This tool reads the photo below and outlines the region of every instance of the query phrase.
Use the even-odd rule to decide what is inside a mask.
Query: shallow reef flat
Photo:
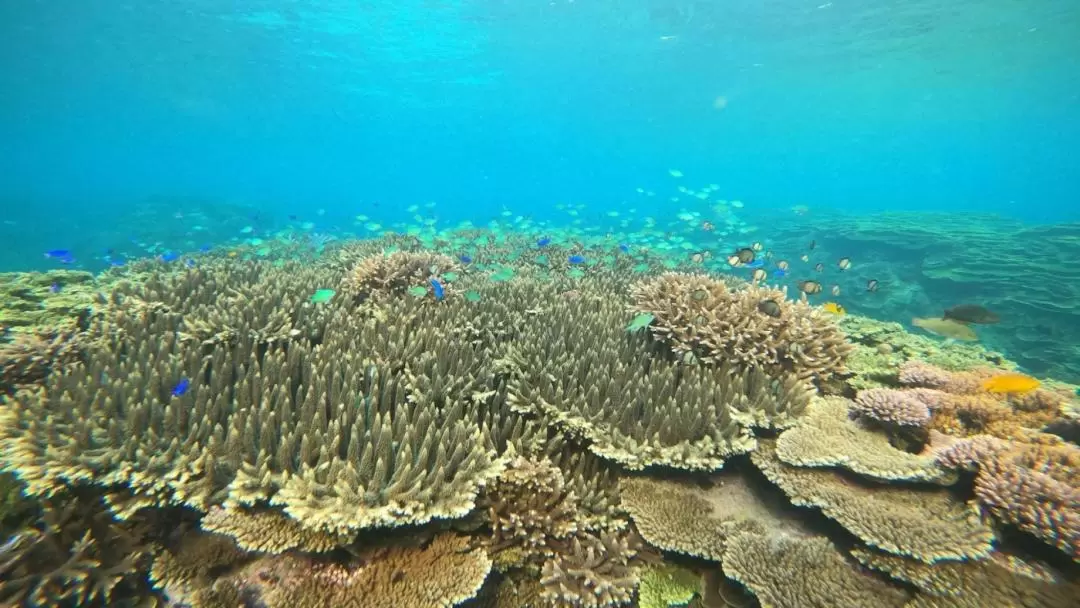
[[[828,235],[827,246],[846,255],[856,252],[864,268],[872,264],[879,279],[891,285],[891,294],[874,302],[863,299],[860,304],[884,318],[920,317],[935,314],[953,303],[977,301],[1000,314],[1004,323],[989,334],[992,342],[1023,366],[1044,375],[1080,383],[1080,268],[1075,261],[1080,258],[1080,223],[1034,225],[992,215],[928,213],[911,212],[864,215],[813,214],[775,223],[775,239],[802,242],[808,233]]]
[[[318,260],[244,260],[212,252],[191,266],[146,260],[76,282],[80,287],[57,292],[46,275],[7,276],[5,290],[20,294],[4,319],[25,318],[0,341],[0,523],[0,605],[353,608],[751,607],[1071,607],[1080,593],[1080,455],[1076,387],[1044,377],[1006,391],[1017,364],[979,345],[943,343],[867,317],[835,314],[777,288],[670,266],[646,252],[612,256],[583,247],[553,245],[541,255],[521,253],[529,244],[477,230],[467,235],[474,248],[467,257],[402,236],[332,244]]]

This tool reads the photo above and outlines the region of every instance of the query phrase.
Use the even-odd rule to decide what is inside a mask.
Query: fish
[[[44,258],[68,258],[72,257],[70,250],[62,249],[55,249],[44,252]]]
[[[817,263],[814,267],[815,271],[819,272],[823,272],[824,268],[824,264],[822,263]]]
[[[776,263],[777,268],[782,271],[786,272],[789,268],[789,262],[785,260],[781,260]]]
[[[62,285],[58,282],[53,282],[49,288],[50,293],[56,294],[62,292]]]
[[[816,240],[811,240],[808,247],[811,250],[815,249],[816,245]]]
[[[701,252],[696,252],[691,255],[691,261],[696,264],[700,264],[704,262],[704,256]]]
[[[767,272],[762,268],[758,268],[753,271],[752,276],[752,281],[756,283],[764,281],[767,277]]]
[[[470,264],[473,262],[473,258],[469,255],[467,254],[463,254],[459,256],[459,260],[464,264]]]
[[[830,288],[830,293],[834,296],[839,296],[841,292],[841,289],[839,285],[834,285]]]
[[[786,270],[781,269],[778,269],[774,270],[773,275],[776,278],[782,278],[784,277],[788,274]]]
[[[838,260],[838,266],[841,271],[846,271],[851,267],[851,263],[850,258],[844,257]]]
[[[336,290],[325,288],[316,290],[314,294],[309,298],[312,303],[324,303],[330,301],[336,293]]]
[[[968,342],[978,341],[978,336],[968,325],[950,319],[934,318],[912,318],[912,324],[928,332],[943,337]]]
[[[171,395],[175,397],[179,397],[185,394],[188,390],[190,386],[190,380],[185,377],[180,379],[171,391]]]
[[[764,248],[762,243],[758,242],[753,242],[755,243],[752,243],[750,248],[755,252],[759,252],[763,251]]]
[[[765,261],[759,258],[752,262],[745,265],[748,268],[761,268],[765,266]]]
[[[162,261],[169,263],[178,260],[181,254],[171,251],[166,251],[159,256]]]
[[[543,248],[549,245],[552,241],[551,237],[543,237],[538,239],[536,243],[537,247]]]
[[[627,326],[626,331],[631,333],[639,331],[648,327],[656,317],[652,314],[646,313],[636,315]]]
[[[580,264],[585,263],[586,259],[583,255],[577,254],[573,254],[568,257],[568,262],[571,264]]]
[[[798,287],[804,294],[812,295],[821,293],[822,287],[819,282],[811,280],[798,281]]]
[[[999,394],[1020,394],[1032,391],[1040,386],[1040,381],[1036,379],[1026,375],[1018,373],[1004,373],[997,374],[983,381],[982,388],[989,392]]]
[[[727,259],[728,264],[733,267],[738,267],[742,265],[742,263],[737,255],[730,255]]]
[[[205,244],[200,247],[199,246],[199,251],[203,253],[207,253],[211,251],[211,246]]]
[[[768,316],[775,318],[779,318],[782,312],[779,303],[772,299],[764,299],[758,303],[757,307],[758,311]]]
[[[445,296],[445,291],[443,286],[439,280],[435,278],[430,278],[429,282],[432,288],[434,296],[437,301],[441,301]]]
[[[196,265],[195,259],[188,258],[184,260],[184,265],[188,268],[194,268]]]
[[[944,311],[943,318],[954,320],[962,323],[977,324],[995,324],[1000,322],[1000,318],[997,314],[982,306],[971,304],[965,304],[952,307]]]
[[[748,247],[744,247],[736,251],[734,255],[736,255],[741,263],[748,264],[754,261],[756,257],[756,253],[753,249]]]
[[[706,220],[703,221],[701,226],[704,231],[710,232],[714,230],[716,226],[711,222]]]
[[[875,279],[871,279],[867,281],[867,286],[866,288],[868,292],[874,292],[878,291],[879,282]]]
[[[833,302],[825,302],[821,307],[824,311],[838,316],[842,316],[846,314],[846,309],[841,305],[837,303]]]
[[[799,257],[802,262],[808,262],[809,260],[809,256],[805,254]]]
[[[624,253],[629,253],[630,251],[630,247],[628,244],[624,243],[620,243],[618,246],[619,250]]]

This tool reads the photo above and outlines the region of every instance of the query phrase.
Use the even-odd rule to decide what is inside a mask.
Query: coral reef
[[[23,526],[0,548],[0,604],[14,606],[110,606],[145,594],[144,575],[152,550],[143,525],[126,522],[115,522],[96,496],[77,494],[58,496],[41,502],[40,518]]]
[[[1045,379],[1037,389],[998,395],[983,388],[985,379],[1012,365],[984,349],[952,346],[850,318],[839,322],[856,342],[853,353],[834,317],[778,291],[726,278],[658,272],[674,266],[647,255],[605,255],[597,244],[556,243],[541,252],[519,238],[476,231],[436,236],[395,235],[366,244],[335,243],[305,264],[208,256],[195,267],[145,262],[111,274],[73,341],[35,343],[25,330],[0,409],[0,467],[25,486],[28,500],[42,502],[42,521],[9,518],[20,530],[0,546],[1,600],[23,605],[55,598],[62,604],[161,603],[192,608],[364,606],[563,608],[766,606],[968,605],[1031,600],[1055,607],[1076,585],[1062,555],[1077,557],[1077,447],[1042,430],[1068,416],[1071,394]],[[1036,552],[1047,564],[1022,559],[1016,543]],[[585,251],[597,261],[571,265],[565,257]],[[761,300],[776,298],[778,317],[759,310]],[[638,313],[652,315],[648,323],[626,324]]]
[[[1062,442],[1044,444],[1006,441],[989,436],[976,436],[956,443],[938,453],[938,461],[947,466],[977,470],[974,485],[975,496],[981,506],[1000,520],[1011,523],[1060,549],[1075,559],[1080,560],[1080,447]]]
[[[654,335],[667,342],[680,355],[689,353],[708,362],[724,362],[755,367],[775,373],[791,372],[801,378],[824,381],[845,370],[845,361],[852,349],[831,317],[803,302],[790,302],[783,291],[752,285],[733,290],[723,281],[704,275],[666,273],[657,277],[643,280],[631,286],[632,310],[635,314],[651,314],[655,318],[650,328]],[[765,314],[758,309],[763,300],[774,302],[779,310],[776,315]]]

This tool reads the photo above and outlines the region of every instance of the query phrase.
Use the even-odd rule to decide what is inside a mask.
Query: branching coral
[[[785,464],[777,457],[775,444],[770,441],[761,441],[760,448],[751,455],[752,460],[768,479],[780,487],[796,505],[820,508],[825,515],[835,520],[867,544],[895,554],[910,556],[925,562],[977,558],[989,554],[995,537],[991,528],[945,490],[874,484],[858,479],[854,479],[828,469],[795,467]]]
[[[1041,388],[1020,394],[994,394],[983,389],[983,382],[1000,372],[987,368],[958,372],[953,372],[916,361],[909,361],[900,368],[899,379],[903,385],[921,390],[911,394],[928,404],[932,414],[929,427],[952,435],[965,436],[988,434],[1004,438],[1017,438],[1039,429],[1060,417],[1067,398],[1057,390]]]
[[[929,403],[936,403],[941,398],[933,394],[933,389],[900,390],[884,388],[873,388],[859,391],[851,407],[852,412],[860,416],[871,419],[892,427],[922,427],[928,425],[931,419],[931,415]]]
[[[510,382],[510,403],[517,411],[544,415],[565,431],[588,441],[593,452],[635,470],[657,464],[693,470],[709,470],[721,467],[726,457],[753,449],[754,439],[738,422],[766,426],[787,426],[803,409],[810,396],[801,382],[789,375],[775,381],[758,370],[739,371],[726,367],[715,369],[667,361],[651,351],[645,339],[624,333],[616,308],[571,301],[551,312],[546,323],[527,332],[521,350],[525,368]]]
[[[782,433],[776,443],[776,455],[787,464],[805,467],[838,466],[875,479],[942,482],[951,480],[944,469],[938,466],[932,456],[920,456],[892,447],[886,434],[869,429],[849,418],[849,406],[853,403],[843,398],[825,398],[814,401],[801,424]]]
[[[77,360],[79,353],[74,344],[75,338],[74,332],[62,332],[50,334],[33,332],[16,334],[10,342],[0,342],[0,394],[13,394],[17,388],[25,388],[43,383],[48,374],[55,368],[70,364]]]
[[[816,536],[810,537],[772,533],[738,535],[731,540],[723,558],[723,570],[726,575],[742,583],[758,597],[763,607],[774,608],[802,608],[810,606],[827,606],[835,608],[864,608],[868,606],[903,607],[908,598],[904,591],[863,572],[848,562],[827,538]]]
[[[68,495],[57,499],[43,501],[40,521],[19,530],[0,549],[0,604],[14,606],[109,606],[126,599],[139,598],[148,591],[143,585],[143,573],[150,557],[151,545],[143,538],[145,530],[139,524],[116,522],[94,497]]]
[[[267,510],[251,510],[238,507],[230,508],[213,507],[201,520],[201,527],[207,531],[232,537],[238,546],[247,551],[276,554],[295,549],[310,553],[326,552],[351,543],[352,539],[351,535],[342,535],[305,528],[298,522],[277,511]]]
[[[616,531],[605,531],[598,534],[578,534],[553,558],[544,563],[541,577],[542,597],[555,604],[586,608],[610,608],[630,604],[639,581],[637,571],[642,564],[641,543],[633,534]]]
[[[677,353],[691,353],[709,362],[725,362],[764,369],[775,373],[790,372],[802,378],[824,381],[843,371],[846,358],[852,349],[833,319],[804,302],[790,302],[783,291],[750,285],[738,290],[730,289],[724,281],[701,275],[668,273],[644,280],[631,287],[633,302],[632,309],[635,314],[647,313],[655,316],[651,329],[655,335],[670,344]],[[775,303],[778,313],[774,315],[762,313],[758,306],[766,299]]]
[[[393,295],[404,295],[409,288],[418,286],[427,288],[431,279],[437,280],[445,287],[438,275],[448,272],[456,272],[460,270],[460,266],[454,259],[444,255],[427,252],[409,252],[399,251],[384,255],[375,255],[363,259],[350,271],[343,284],[345,291],[358,301],[365,301],[371,298],[380,298]]]
[[[985,436],[977,436],[956,443],[938,454],[939,461],[944,465],[977,470],[974,491],[980,505],[999,519],[1011,523],[1080,560],[1080,448],[1068,443],[1039,444],[1011,442]]]

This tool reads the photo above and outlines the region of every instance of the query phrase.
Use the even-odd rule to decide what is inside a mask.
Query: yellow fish
[[[982,388],[988,392],[1002,394],[1014,394],[1025,393],[1034,390],[1040,386],[1040,381],[1034,378],[1018,373],[1003,373],[992,376],[982,383]]]
[[[933,334],[944,337],[964,341],[978,341],[978,336],[969,326],[949,319],[937,318],[912,318],[913,325]]]
[[[822,304],[821,308],[827,312],[838,316],[842,316],[846,314],[846,309],[841,305],[837,303],[833,302],[827,302]]]

